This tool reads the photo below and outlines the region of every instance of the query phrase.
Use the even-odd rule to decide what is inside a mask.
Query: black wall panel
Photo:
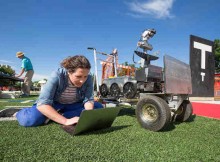
[[[192,79],[192,95],[190,96],[197,97],[213,97],[214,95],[214,79],[215,63],[214,58],[215,60],[213,48],[214,42],[209,40],[204,39],[196,36],[191,35],[190,38],[190,63]]]

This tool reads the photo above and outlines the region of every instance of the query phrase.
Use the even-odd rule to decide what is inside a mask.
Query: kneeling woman
[[[60,124],[65,125],[72,125],[78,122],[80,114],[83,110],[89,110],[93,109],[102,108],[102,103],[94,102],[93,91],[93,85],[92,76],[89,74],[91,66],[90,63],[86,57],[78,55],[66,58],[61,63],[61,68],[54,72],[52,74],[44,86],[40,95],[36,103],[30,108],[25,108],[17,112],[16,116],[18,121],[20,125],[27,127],[32,126],[38,126],[44,124],[47,119],[50,119]]]

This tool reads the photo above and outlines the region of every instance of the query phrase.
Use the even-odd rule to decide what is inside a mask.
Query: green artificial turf
[[[18,106],[22,106],[20,107],[24,106],[25,107],[29,106],[31,107],[35,101],[36,101],[38,96],[36,95],[32,95],[29,97],[22,98],[10,99],[0,99],[0,110],[5,108],[5,106],[13,106],[11,107]],[[28,100],[31,102],[23,103],[21,102],[29,101]]]
[[[128,162],[147,161],[173,161],[180,162],[184,161],[197,162],[203,162],[220,161],[220,126],[220,121],[218,120],[195,116],[191,118],[190,122],[180,123],[171,123],[167,130],[160,132],[151,132],[140,127],[135,117],[135,110],[131,108],[127,108],[123,107],[119,115],[114,122],[111,128],[92,132],[77,136],[72,136],[68,134],[61,129],[59,124],[53,123],[43,126],[32,128],[26,128],[19,126],[16,121],[4,121],[0,122],[0,161],[73,161],[111,161],[123,161]],[[9,104],[8,101],[4,103],[0,102],[0,108]]]

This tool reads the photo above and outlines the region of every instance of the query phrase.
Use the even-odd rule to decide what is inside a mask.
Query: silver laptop
[[[101,108],[103,109],[86,110],[81,113],[78,123],[76,125],[64,126],[60,126],[64,129],[63,130],[72,135],[76,135],[87,132],[91,131],[98,130],[110,127],[117,116],[120,110],[120,108]]]

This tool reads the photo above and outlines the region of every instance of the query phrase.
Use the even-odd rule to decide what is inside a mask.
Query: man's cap
[[[24,55],[24,53],[20,51],[16,53],[16,57],[19,57]]]

